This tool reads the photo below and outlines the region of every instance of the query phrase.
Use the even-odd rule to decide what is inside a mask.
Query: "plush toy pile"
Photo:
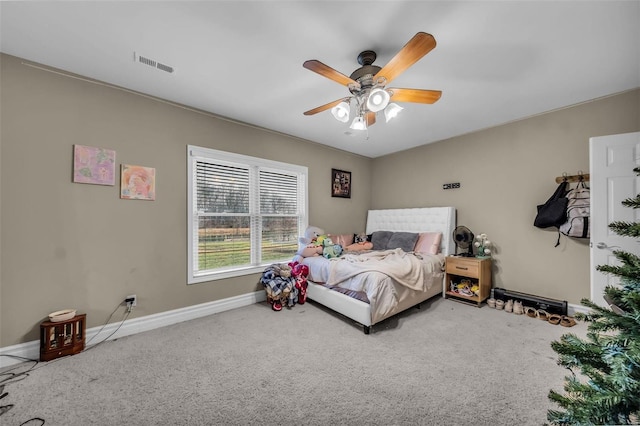
[[[274,311],[281,311],[283,306],[291,307],[296,303],[303,304],[306,300],[306,296],[308,269],[307,265],[302,265],[297,262],[292,262],[288,264],[273,264],[267,267],[263,272],[260,282],[264,287],[267,297],[268,304],[271,304]]]
[[[296,293],[297,303],[302,304],[306,303],[306,296],[308,284],[307,279],[309,273],[309,269],[307,265],[304,265],[294,261],[288,264],[292,267],[292,271],[295,282],[294,286],[294,290]]]
[[[323,256],[326,258],[333,258],[338,257],[342,254],[343,250],[342,246],[333,242],[329,235],[325,233],[322,229],[314,226],[310,226],[306,229],[304,237],[299,238],[299,248],[293,259],[294,262],[301,262],[303,258],[317,256]]]

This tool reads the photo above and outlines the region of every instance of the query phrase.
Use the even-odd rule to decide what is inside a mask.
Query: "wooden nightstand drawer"
[[[478,307],[490,296],[491,282],[491,268],[492,262],[490,258],[448,256],[446,259],[445,276],[445,280],[443,292],[445,298],[451,297],[455,300],[470,303],[475,303]]]
[[[448,258],[446,264],[446,272],[451,274],[455,274],[467,276],[472,277],[479,277],[479,262],[472,258],[471,259],[459,258]]]

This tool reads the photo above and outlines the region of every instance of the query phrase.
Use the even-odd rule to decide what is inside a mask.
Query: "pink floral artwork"
[[[122,164],[121,173],[121,199],[155,200],[155,168]]]
[[[115,158],[116,154],[114,150],[100,148],[80,145],[74,145],[73,182],[113,186],[115,183]]]

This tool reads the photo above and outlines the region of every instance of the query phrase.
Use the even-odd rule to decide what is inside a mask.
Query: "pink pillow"
[[[442,233],[438,232],[423,232],[425,233],[420,233],[414,249],[415,252],[425,253],[432,254],[438,254],[440,251],[440,245],[442,237]]]
[[[338,244],[342,246],[343,248],[348,246],[352,244],[354,241],[354,235],[355,234],[352,233],[348,234],[335,234],[337,235],[330,234],[330,237],[334,244]]]

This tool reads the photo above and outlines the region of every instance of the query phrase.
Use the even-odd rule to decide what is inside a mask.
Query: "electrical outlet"
[[[137,305],[137,295],[133,294],[135,295],[130,295],[125,298],[125,300],[129,299],[133,299],[133,301],[132,302],[128,302],[126,303],[132,307],[138,306]]]

